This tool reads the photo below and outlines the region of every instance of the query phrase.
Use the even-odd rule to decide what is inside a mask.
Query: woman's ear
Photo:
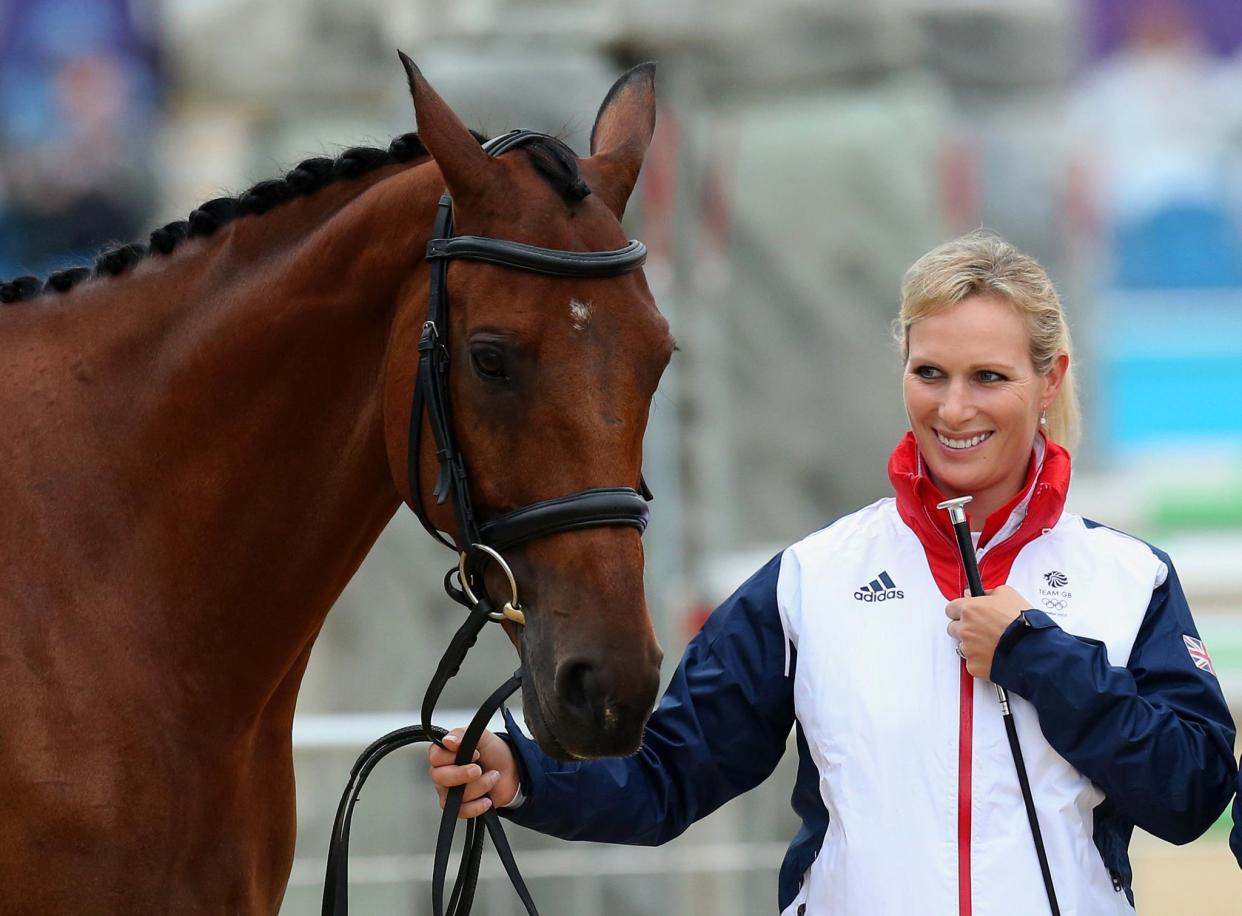
[[[1067,374],[1070,362],[1069,355],[1062,350],[1054,359],[1048,371],[1044,376],[1045,384],[1045,391],[1040,401],[1040,410],[1047,410],[1055,400]]]

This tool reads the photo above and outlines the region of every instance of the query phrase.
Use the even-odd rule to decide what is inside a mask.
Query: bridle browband
[[[418,346],[419,360],[408,432],[407,478],[413,510],[432,538],[458,552],[458,564],[443,577],[447,594],[470,611],[442,657],[422,702],[421,725],[399,729],[377,740],[360,755],[339,805],[329,849],[322,910],[323,916],[346,916],[348,909],[348,843],[352,811],[367,775],[385,755],[414,742],[431,741],[441,746],[445,731],[430,724],[437,699],[488,622],[508,620],[521,626],[525,621],[513,574],[499,551],[557,533],[604,526],[628,526],[645,531],[651,494],[640,474],[639,489],[623,486],[593,488],[535,502],[487,520],[479,520],[471,498],[467,466],[454,438],[449,393],[449,373],[447,268],[450,260],[471,260],[554,277],[591,278],[614,276],[639,268],[646,260],[647,248],[637,239],[616,250],[579,252],[550,249],[502,239],[453,234],[451,196],[446,192],[439,200],[433,234],[425,254],[430,266],[429,303]],[[482,853],[482,831],[485,826],[528,914],[537,916],[535,906],[521,878],[494,808],[467,823],[465,849],[446,912],[443,897],[449,854],[465,787],[449,790],[438,834],[432,884],[434,916],[469,913]],[[453,500],[457,544],[445,537],[428,518],[420,484],[421,431],[424,414],[433,434],[440,471],[432,494],[438,505]],[[458,766],[469,763],[486,723],[520,684],[520,671],[493,693],[474,716],[455,755]],[[539,132],[516,130],[484,143],[484,150],[495,157],[536,140],[553,139]],[[494,561],[507,578],[512,595],[499,611],[488,594],[482,572]]]

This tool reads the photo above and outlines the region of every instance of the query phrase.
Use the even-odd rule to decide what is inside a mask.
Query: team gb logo
[[[1043,578],[1048,587],[1040,587],[1041,603],[1050,616],[1057,617],[1064,617],[1073,593],[1067,589],[1069,581],[1068,576],[1062,571],[1056,569],[1043,573]]]

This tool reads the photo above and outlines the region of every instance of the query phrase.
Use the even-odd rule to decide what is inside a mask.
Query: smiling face
[[[1013,497],[1024,481],[1041,411],[1049,408],[1062,382],[1068,362],[1066,354],[1058,355],[1048,373],[1039,374],[1031,361],[1029,331],[1022,313],[1002,298],[976,294],[910,325],[907,338],[908,352],[903,381],[904,400],[910,423],[932,480],[946,497],[974,496],[971,508],[972,527],[981,528],[988,515]]]

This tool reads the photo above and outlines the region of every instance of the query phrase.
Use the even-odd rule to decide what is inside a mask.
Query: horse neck
[[[332,187],[259,218],[237,220],[180,265],[172,261],[115,286],[131,316],[139,299],[150,313],[145,322],[120,321],[100,353],[124,362],[87,371],[116,381],[98,402],[98,461],[117,469],[108,491],[82,501],[98,510],[84,527],[123,546],[108,577],[129,593],[117,602],[116,612],[140,616],[135,629],[169,665],[213,682],[213,700],[232,713],[258,713],[274,703],[289,717],[309,648],[327,612],[399,504],[383,442],[382,399],[384,364],[401,289],[424,274],[421,257],[430,229],[436,191],[428,179],[391,168],[348,196]],[[394,194],[388,183],[400,183],[415,196]]]

